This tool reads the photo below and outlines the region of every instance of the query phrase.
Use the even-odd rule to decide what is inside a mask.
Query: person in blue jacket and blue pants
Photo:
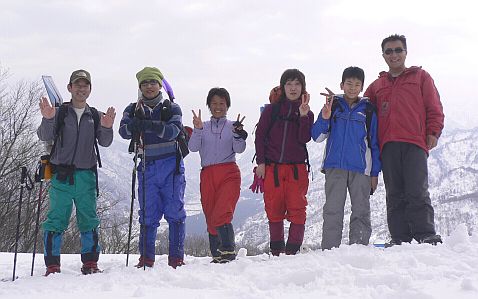
[[[350,194],[351,206],[349,244],[357,244],[368,245],[371,234],[370,205],[369,197],[377,187],[379,174],[381,167],[377,130],[377,116],[367,98],[358,96],[363,89],[364,79],[364,71],[358,67],[349,67],[344,70],[340,87],[344,91],[344,95],[334,95],[329,89],[327,94],[321,94],[326,96],[326,102],[311,130],[313,141],[320,142],[327,140],[324,156],[321,168],[325,175],[325,185],[326,201],[323,208],[323,227],[321,247],[323,250],[341,246],[344,212],[347,188]],[[371,116],[369,132],[367,132],[367,113]]]

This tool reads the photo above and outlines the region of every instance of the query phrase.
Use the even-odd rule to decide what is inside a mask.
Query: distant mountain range
[[[478,147],[475,142],[478,138],[478,128],[466,130],[457,129],[444,132],[437,147],[431,151],[429,159],[429,189],[435,211],[437,232],[447,236],[459,223],[465,223],[471,233],[478,223]],[[253,144],[254,134],[248,141],[248,149],[236,158],[242,174],[242,182],[241,195],[236,210],[233,223],[236,231],[236,242],[264,248],[268,245],[269,238],[268,227],[261,194],[252,193],[248,188],[253,179],[252,175],[254,150]],[[128,214],[131,197],[131,177],[133,165],[133,155],[127,153],[128,145],[122,141],[115,140],[110,148],[100,149],[104,166],[100,171],[100,185],[103,192],[108,192],[111,197],[120,200],[116,208],[120,214]],[[324,176],[319,170],[322,157],[324,144],[309,142],[308,149],[312,168],[309,185],[306,230],[304,244],[311,248],[317,248],[320,243],[322,231],[322,207],[325,201],[324,184]],[[206,234],[206,226],[200,203],[199,184],[200,163],[198,153],[192,153],[185,159],[187,184],[185,197],[187,214],[187,235]],[[379,188],[371,198],[372,222],[372,235],[371,242],[382,242],[388,239],[385,204],[385,191],[382,178],[379,178]],[[350,203],[347,199],[344,221],[343,243],[347,243],[350,212]],[[135,201],[135,216],[139,204]]]

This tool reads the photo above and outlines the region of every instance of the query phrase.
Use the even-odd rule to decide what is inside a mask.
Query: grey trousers
[[[423,238],[435,235],[434,211],[428,190],[428,178],[427,155],[424,150],[413,144],[402,142],[389,142],[384,145],[382,153],[383,178],[385,183],[388,226],[392,239],[408,242],[412,241],[413,238],[420,242]]]
[[[323,227],[321,249],[330,249],[333,247],[337,247],[341,244],[343,227],[344,209],[346,198],[346,193],[348,188],[351,200],[351,209],[349,239],[349,244],[359,244],[368,245],[371,234],[370,205],[369,197],[370,199],[371,178],[363,174],[340,169],[326,169],[325,174],[325,185],[326,201],[323,208]]]

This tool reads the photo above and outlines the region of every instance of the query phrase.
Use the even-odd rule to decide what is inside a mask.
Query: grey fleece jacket
[[[54,153],[50,160],[51,163],[57,165],[61,164],[72,165],[72,164],[81,169],[88,169],[93,167],[97,164],[97,159],[94,147],[94,122],[91,111],[87,105],[81,118],[78,126],[77,115],[71,105],[69,105],[65,120],[62,137],[58,139]],[[41,141],[54,141],[56,122],[58,115],[58,107],[57,112],[54,118],[50,119],[42,118],[41,124],[37,131],[37,135]],[[111,145],[113,138],[113,129],[102,127],[100,123],[98,126],[97,135],[98,144],[104,147]],[[101,120],[102,112],[98,111]]]

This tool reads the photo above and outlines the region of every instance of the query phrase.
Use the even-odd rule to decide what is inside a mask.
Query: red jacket
[[[256,131],[255,144],[257,165],[268,162],[283,163],[292,163],[297,164],[306,162],[306,154],[305,145],[311,138],[311,129],[314,119],[314,114],[310,111],[306,117],[300,117],[299,111],[299,107],[301,103],[300,99],[295,101],[286,100],[279,103],[280,108],[278,117],[273,124],[271,123],[272,117],[272,105],[267,105],[261,115]]]
[[[378,117],[378,134],[381,151],[386,143],[393,141],[405,142],[415,144],[423,149],[428,153],[426,138],[427,135],[433,135],[438,138],[441,134],[444,124],[444,116],[439,94],[430,75],[420,67],[410,67],[397,77],[393,78],[388,72],[381,72],[379,76],[366,90],[364,96],[368,97],[377,107]]]

